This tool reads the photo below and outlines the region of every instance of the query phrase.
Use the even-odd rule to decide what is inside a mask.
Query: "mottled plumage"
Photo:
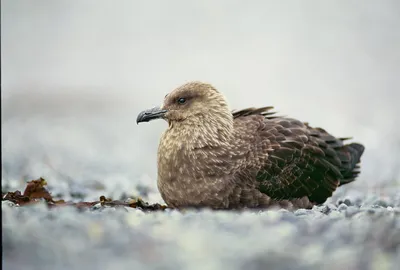
[[[162,117],[170,124],[161,137],[158,152],[158,188],[165,202],[171,207],[181,208],[186,207],[209,207],[215,209],[261,208],[275,206],[290,208],[309,208],[316,204],[323,203],[339,186],[353,181],[359,172],[357,167],[365,147],[356,143],[344,144],[345,138],[336,138],[320,128],[314,128],[298,120],[277,116],[271,111],[272,107],[252,108],[231,112],[224,97],[211,85],[199,82],[191,82],[179,87],[166,96],[162,108],[153,108],[139,114],[136,122],[143,122]]]

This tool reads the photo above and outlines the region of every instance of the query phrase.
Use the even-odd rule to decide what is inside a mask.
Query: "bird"
[[[307,123],[293,118],[277,115],[272,106],[231,110],[224,95],[211,84],[199,81],[190,81],[179,86],[166,95],[161,105],[140,112],[137,117],[137,124],[158,119],[164,119],[169,125],[161,135],[157,152],[157,186],[162,198],[169,208],[183,209],[187,208],[225,210],[284,208],[290,210],[302,208],[309,209],[326,201],[338,187],[352,182],[357,179],[360,172],[360,160],[365,147],[358,143],[346,143],[350,138],[337,138],[321,128],[313,128]]]

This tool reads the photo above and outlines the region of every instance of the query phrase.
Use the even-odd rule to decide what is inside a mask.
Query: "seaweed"
[[[13,192],[8,192],[2,195],[2,201],[10,201],[18,206],[25,206],[34,204],[40,202],[45,202],[49,208],[65,206],[73,206],[80,210],[86,209],[88,208],[93,210],[107,208],[117,208],[124,207],[137,208],[147,212],[148,211],[162,211],[168,208],[167,206],[156,203],[157,204],[150,204],[142,200],[141,198],[131,199],[125,201],[117,200],[113,200],[102,195],[98,201],[88,202],[83,201],[77,202],[67,202],[63,200],[54,200],[49,191],[45,188],[47,181],[41,177],[38,179],[29,181],[23,193],[21,191],[17,190]]]

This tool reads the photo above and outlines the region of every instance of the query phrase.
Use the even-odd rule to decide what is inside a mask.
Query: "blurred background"
[[[226,95],[232,110],[245,107],[273,105],[278,112],[322,127],[337,136],[351,136],[366,146],[360,179],[350,187],[361,190],[381,186],[398,186],[400,175],[400,8],[399,1],[349,1],[313,1],[291,2],[258,0],[247,4],[242,1],[192,1],[174,0],[170,1],[94,0],[77,1],[59,0],[2,0],[1,5],[1,68],[2,188],[23,189],[26,180],[44,176],[53,190],[105,188],[109,196],[116,196],[123,191],[134,191],[138,184],[156,190],[156,153],[160,134],[167,127],[163,120],[137,126],[135,120],[140,111],[161,103],[166,93],[189,80],[199,80],[211,83]]]

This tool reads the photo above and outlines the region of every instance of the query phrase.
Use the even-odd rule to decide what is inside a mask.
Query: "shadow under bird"
[[[199,82],[189,82],[175,89],[165,97],[162,106],[143,111],[137,116],[137,123],[150,121],[156,119],[165,119],[168,123],[168,127],[161,136],[158,151],[158,176],[157,185],[162,197],[169,207],[178,208],[194,208],[231,209],[281,207],[289,209],[310,208],[314,205],[323,203],[340,186],[354,181],[359,173],[359,164],[364,148],[361,144],[355,143],[344,144],[347,138],[336,138],[328,133],[324,129],[311,127],[307,124],[295,119],[277,116],[271,111],[272,107],[250,108],[231,112],[224,96],[210,84]]]

